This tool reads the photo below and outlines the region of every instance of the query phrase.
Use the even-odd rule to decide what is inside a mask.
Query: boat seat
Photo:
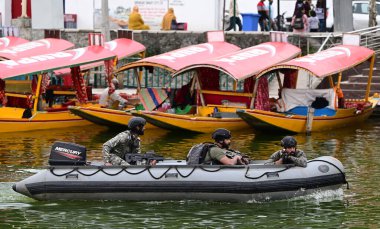
[[[336,111],[332,109],[328,108],[322,108],[320,109],[315,109],[314,112],[314,116],[334,116],[336,113]],[[306,116],[308,111],[308,107],[306,106],[298,106],[293,108],[287,112],[285,113],[288,113],[293,114]]]
[[[235,113],[237,112],[214,112],[213,115],[213,117],[218,118],[239,118],[239,116]]]

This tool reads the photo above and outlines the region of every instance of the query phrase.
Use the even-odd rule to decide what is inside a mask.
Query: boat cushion
[[[320,109],[315,109],[314,112],[314,116],[334,116],[336,113],[336,111],[332,109],[328,108],[322,108]],[[306,116],[308,111],[308,107],[306,106],[297,106],[288,111],[288,113],[300,115],[302,115]]]
[[[145,110],[151,111],[159,107],[165,100],[168,96],[165,90],[160,88],[142,88],[139,93],[140,100]]]
[[[283,88],[281,93],[282,95],[282,99],[285,106],[285,111],[289,111],[295,107],[300,106],[304,106],[308,107],[309,106],[315,101],[317,97],[324,97],[328,102],[328,106],[325,108],[329,108],[335,110],[337,106],[337,100],[336,93],[334,89],[297,89]]]

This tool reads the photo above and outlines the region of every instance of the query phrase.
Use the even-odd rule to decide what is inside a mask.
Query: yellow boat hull
[[[0,132],[9,132],[28,131],[50,129],[70,127],[77,126],[82,126],[91,124],[91,123],[81,118],[70,113],[68,110],[64,111],[57,111],[53,112],[41,111],[36,112],[31,118],[22,118],[22,115],[25,109],[20,108],[6,107],[0,107]]]
[[[156,126],[164,129],[173,130],[182,130],[200,133],[208,133],[213,131],[218,128],[225,128],[231,130],[239,130],[243,129],[250,128],[248,124],[244,122],[241,118],[223,118],[207,117],[192,115],[174,114],[155,111],[140,111],[136,112],[133,112],[133,115],[145,118],[148,122]]]
[[[82,107],[82,106],[69,107],[70,112],[76,115],[93,123],[104,126],[122,128],[126,128],[130,119],[133,117],[131,113],[124,110],[118,110],[103,108],[95,105],[93,106],[86,106]],[[147,123],[146,128],[156,128],[156,127]]]
[[[250,125],[256,129],[268,131],[277,131],[297,133],[305,133],[306,129],[307,117],[302,115],[293,115],[289,114],[258,110],[247,110],[245,111],[238,111],[237,114]],[[338,109],[334,116],[314,116],[313,119],[311,132],[317,132],[326,131],[347,126],[351,126],[357,123],[362,122],[369,118],[375,108],[369,107],[360,112],[356,112],[356,108],[348,109]]]

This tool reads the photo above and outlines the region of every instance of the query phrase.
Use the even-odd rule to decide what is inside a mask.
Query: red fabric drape
[[[86,85],[85,85],[83,77],[81,75],[80,71],[80,67],[75,67],[71,68],[71,74],[73,82],[74,88],[76,89],[76,93],[78,101],[81,103],[85,103],[88,101],[86,89]]]
[[[4,107],[6,103],[5,94],[5,81],[1,79],[0,80],[0,105],[1,103]]]
[[[205,68],[200,68],[198,71],[199,78],[202,90],[219,90],[219,71],[215,69]]]
[[[259,80],[258,85],[257,92],[255,100],[255,106],[254,104],[255,109],[267,111],[271,110],[270,109],[269,96],[268,81],[266,77],[261,77]]]
[[[251,78],[247,78],[244,82],[244,93],[251,93],[253,92],[254,82],[255,84],[255,80],[252,76]]]
[[[37,75],[33,75],[31,86],[32,88],[32,93],[35,94],[36,92],[38,82],[38,78]]]
[[[282,73],[284,73],[284,78],[283,87],[286,88],[296,88],[298,72],[298,70],[286,70],[286,71]]]
[[[107,77],[108,87],[111,87],[112,82],[110,81],[112,81],[114,66],[114,60],[106,60],[105,62],[104,60],[105,70]]]
[[[41,83],[40,94],[46,93],[46,90],[49,85],[50,81],[49,77],[46,73],[42,75],[42,79]]]

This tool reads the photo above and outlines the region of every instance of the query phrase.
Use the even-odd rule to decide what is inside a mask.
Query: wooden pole
[[[371,88],[372,77],[373,75],[373,70],[375,62],[375,54],[374,54],[371,59],[370,68],[368,78],[366,90],[365,99],[366,103],[368,101]]]
[[[35,113],[37,112],[39,97],[40,99],[40,93],[42,81],[42,74],[40,74],[38,75],[37,86],[35,96],[33,107],[34,114]]]

